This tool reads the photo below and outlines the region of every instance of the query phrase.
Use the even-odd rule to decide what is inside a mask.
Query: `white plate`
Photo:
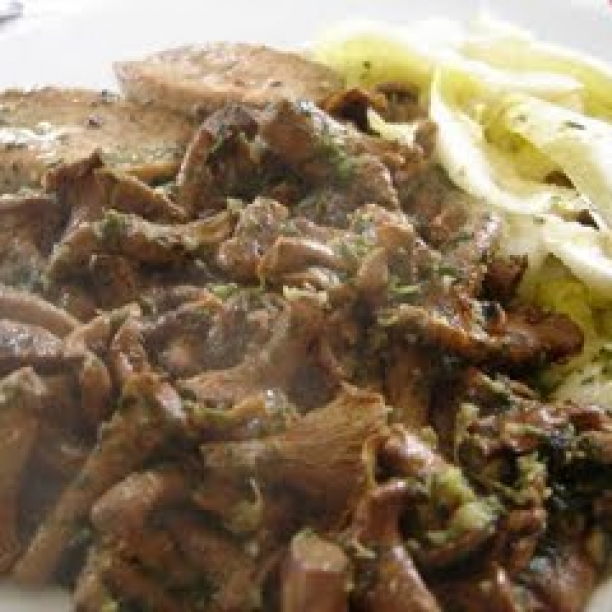
[[[442,16],[465,20],[483,9],[527,27],[544,38],[578,48],[612,62],[612,6],[608,0],[490,0],[488,4],[482,0],[429,0],[425,2],[412,2],[408,0],[313,0],[297,3],[286,0],[103,0],[62,0],[36,0],[36,5],[46,6],[37,19],[27,20],[28,0],[25,0],[26,16],[20,24],[0,30],[0,88],[52,84],[114,88],[110,66],[113,60],[131,58],[169,46],[207,40],[234,40],[257,41],[291,47],[301,45],[330,23],[352,17],[368,17],[406,23],[415,18]],[[65,612],[71,609],[69,601],[56,593],[31,595],[15,589],[0,588],[0,612]],[[612,612],[612,588],[612,584],[597,593],[588,612]]]
[[[440,15],[466,20],[488,5],[486,0],[429,0],[423,3],[404,0],[311,0],[300,2],[277,0],[94,0],[25,0],[26,18],[12,30],[0,31],[0,87],[27,86],[50,83],[104,87],[113,87],[110,65],[114,59],[133,57],[168,46],[211,39],[262,41],[287,46],[298,45],[331,22],[356,16],[374,17],[396,22],[407,22],[418,17]],[[496,14],[527,26],[537,33],[556,41],[574,46],[612,60],[612,9],[606,0],[487,0]],[[27,15],[30,2],[38,9],[29,28]]]

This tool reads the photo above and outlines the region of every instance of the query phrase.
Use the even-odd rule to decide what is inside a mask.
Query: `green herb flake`
[[[392,275],[388,287],[388,291],[390,295],[399,298],[407,298],[416,296],[421,292],[421,288],[420,284],[405,284],[396,276]]]
[[[563,123],[564,127],[575,130],[582,130],[586,129],[585,126],[577,122],[570,120],[567,121]]]
[[[208,288],[212,294],[224,301],[239,291],[239,286],[235,283],[219,283],[209,285]]]

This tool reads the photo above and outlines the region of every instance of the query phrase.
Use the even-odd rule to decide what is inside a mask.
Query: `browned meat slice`
[[[27,91],[11,90],[0,93],[0,193],[16,192],[22,187],[37,187],[48,169],[59,163],[71,163],[87,157],[95,150],[100,149],[103,157],[111,166],[166,178],[175,172],[191,132],[192,124],[183,117],[168,111],[130,103],[110,93],[75,89],[58,89],[49,87]]]
[[[339,546],[312,533],[302,532],[292,539],[284,565],[281,581],[281,612],[309,612],[313,610],[320,612],[348,612],[348,595],[350,580],[350,568],[348,558]]]
[[[200,46],[190,46],[167,50],[138,61],[118,62],[114,68],[123,92],[130,98],[142,103],[151,102],[192,115],[200,110],[209,113],[232,101],[262,107],[271,102],[281,99],[306,99],[318,102],[342,85],[342,80],[334,71],[295,53],[258,45],[239,43],[210,43]]]
[[[65,216],[61,205],[52,196],[28,194],[0,196],[0,283],[32,291],[40,285],[45,260],[61,232]]]

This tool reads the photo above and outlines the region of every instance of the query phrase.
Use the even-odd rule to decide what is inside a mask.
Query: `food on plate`
[[[400,82],[394,70],[374,64],[378,78],[362,83],[307,59],[267,49],[225,44],[208,46],[197,71],[185,50],[119,66],[123,88],[136,102],[113,97],[107,123],[88,133],[86,103],[71,111],[70,92],[6,93],[23,101],[50,94],[58,103],[32,120],[36,105],[21,117],[25,127],[43,121],[80,136],[38,177],[23,176],[0,200],[0,571],[23,584],[59,583],[74,591],[74,608],[82,612],[161,611],[410,612],[580,612],[606,569],[612,512],[612,413],[592,398],[561,398],[550,388],[559,373],[595,367],[591,350],[600,323],[587,286],[558,261],[533,263],[532,250],[507,249],[509,230],[541,218],[488,201],[491,183],[478,179],[486,194],[455,184],[439,145],[454,123],[433,122],[424,92],[441,79],[424,65],[415,81]],[[281,57],[304,69],[277,88],[261,85],[273,70],[261,58]],[[17,147],[32,168],[47,151],[37,138]],[[541,77],[537,90],[574,95],[574,83]],[[576,214],[570,222],[602,239],[594,205],[591,215]],[[138,164],[120,164],[112,154],[120,147],[134,148]],[[162,173],[146,170],[160,161],[153,141],[171,149]],[[558,293],[542,286],[542,270],[555,266]],[[571,176],[556,168],[554,185],[572,193]],[[551,208],[545,227],[567,222]],[[98,100],[96,93],[78,92],[77,100]],[[185,112],[184,120],[157,105]]]
[[[606,357],[612,336],[610,315],[612,302],[612,237],[611,222],[612,184],[607,166],[612,152],[612,68],[592,58],[540,41],[528,32],[484,14],[466,26],[438,18],[402,27],[369,22],[351,22],[335,27],[314,45],[312,56],[341,72],[352,87],[371,87],[388,80],[418,90],[417,99],[438,127],[435,157],[454,184],[478,199],[479,205],[504,217],[499,253],[526,259],[527,267],[520,291],[523,297],[578,320],[585,334],[585,348],[569,365],[551,370],[542,382],[560,398],[593,401],[612,407],[609,385],[612,380]],[[384,122],[371,107],[366,118],[371,129],[385,138],[399,140],[410,138],[415,126],[410,117]]]

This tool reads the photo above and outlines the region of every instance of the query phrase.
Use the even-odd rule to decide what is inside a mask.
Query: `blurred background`
[[[285,46],[299,46],[330,23],[351,17],[373,17],[399,23],[426,16],[439,15],[467,20],[482,9],[526,26],[544,37],[577,47],[612,61],[612,8],[609,0],[454,0],[429,0],[423,3],[404,0],[312,0],[299,4],[278,0],[221,0],[19,0],[23,8],[21,17],[0,22],[0,86],[30,86],[51,81],[57,84],[109,87],[114,85],[110,68],[113,60],[137,56],[169,46],[211,39],[262,41]],[[13,3],[17,0],[0,0],[0,6]]]

